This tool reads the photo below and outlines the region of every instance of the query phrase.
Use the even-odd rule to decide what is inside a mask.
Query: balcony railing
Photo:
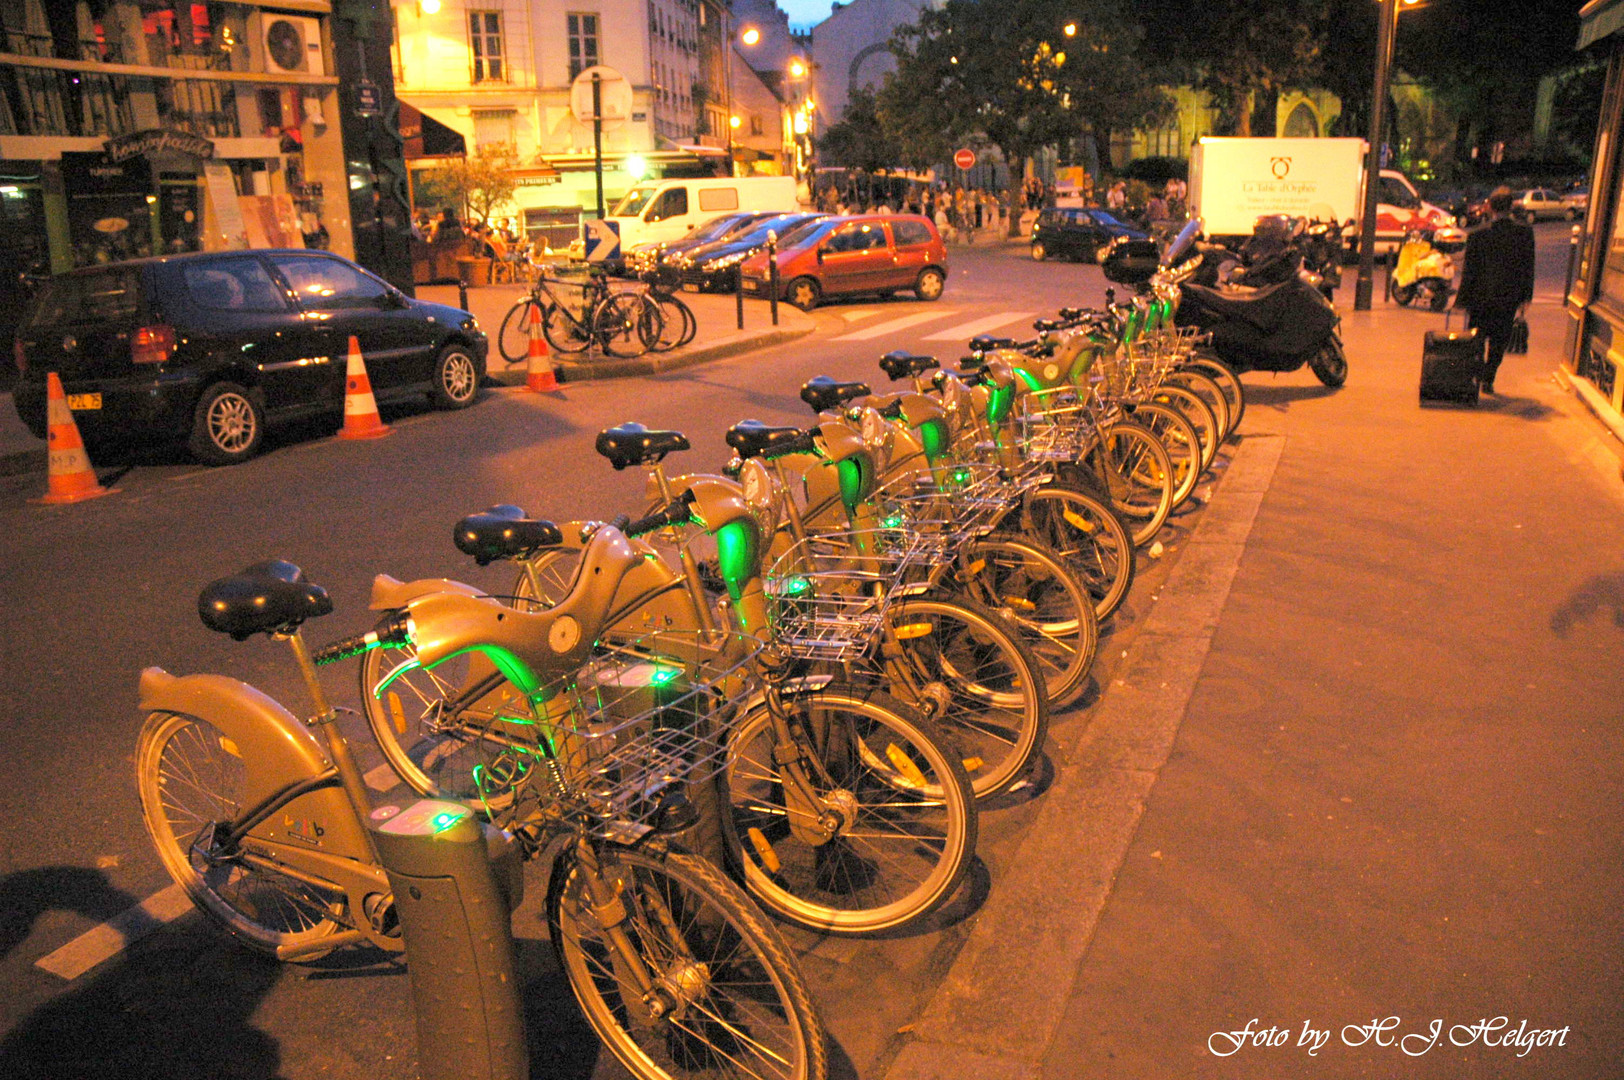
[[[179,78],[173,80],[16,66],[0,66],[0,135],[116,137],[150,125],[184,131],[207,138],[233,138],[241,135],[236,96],[231,83]],[[150,95],[156,122],[138,123],[134,99]]]

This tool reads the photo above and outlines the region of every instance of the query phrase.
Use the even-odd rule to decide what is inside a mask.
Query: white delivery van
[[[1191,214],[1202,216],[1208,236],[1248,236],[1260,215],[1279,214],[1356,222],[1349,244],[1357,244],[1357,223],[1362,219],[1365,140],[1357,138],[1279,138],[1201,137],[1192,152],[1189,183]],[[1381,250],[1396,246],[1408,228],[1452,226],[1454,220],[1442,209],[1422,201],[1406,177],[1396,170],[1383,169],[1379,178],[1376,240]]]
[[[608,218],[618,225],[622,252],[640,244],[677,240],[703,221],[734,211],[791,212],[798,208],[795,178],[787,176],[757,176],[650,180],[633,186],[612,210]]]

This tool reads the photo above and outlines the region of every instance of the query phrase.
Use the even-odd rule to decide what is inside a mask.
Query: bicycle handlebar
[[[663,528],[688,522],[692,516],[691,512],[692,492],[686,492],[670,503],[645,517],[634,521],[627,520],[625,515],[619,516],[613,524],[628,536],[635,537]]]
[[[316,651],[312,656],[313,663],[319,666],[330,664],[367,652],[375,648],[397,646],[406,643],[410,638],[410,618],[403,610],[387,613],[370,631],[334,642]]]

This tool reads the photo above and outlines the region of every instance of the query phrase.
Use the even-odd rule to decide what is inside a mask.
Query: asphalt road
[[[283,438],[262,458],[232,469],[202,469],[159,449],[97,465],[118,470],[118,495],[60,509],[28,505],[39,477],[0,479],[0,658],[0,718],[7,740],[0,767],[0,1073],[9,1076],[189,1076],[406,1078],[416,1074],[405,969],[360,953],[310,968],[277,966],[236,948],[191,914],[146,934],[126,915],[135,943],[71,981],[41,969],[37,962],[168,886],[141,828],[133,781],[136,673],[153,663],[177,673],[214,670],[245,679],[300,711],[302,694],[282,647],[260,639],[239,645],[203,630],[194,613],[202,583],[268,556],[289,558],[332,592],[338,611],[310,632],[318,640],[364,629],[370,577],[454,576],[502,592],[507,574],[476,569],[450,546],[450,526],[461,514],[503,501],[558,520],[609,516],[640,504],[641,476],[615,473],[590,450],[598,429],[627,419],[686,431],[695,443],[692,467],[711,467],[726,458],[720,432],[739,418],[801,423],[809,415],[794,392],[811,375],[880,379],[873,359],[897,346],[955,357],[964,339],[981,330],[1012,331],[1066,303],[1099,303],[1104,284],[1095,267],[1032,263],[1019,248],[955,253],[951,282],[941,302],[865,302],[818,310],[816,334],[789,346],[658,377],[571,386],[555,396],[492,392],[467,412],[385,411],[396,432],[384,440],[343,444],[306,427]],[[883,942],[821,942],[792,934],[833,1032],[837,1074],[866,1076],[950,960],[985,887],[983,879],[919,933]],[[518,920],[536,1077],[617,1076],[575,1014],[530,911]],[[992,865],[1021,838],[1033,803],[983,815],[983,861]],[[1541,228],[1542,293],[1559,291],[1566,230]],[[1162,578],[1153,562],[1119,619],[1116,635],[1131,634]],[[339,701],[354,700],[351,668],[328,681]],[[1183,524],[1167,535],[1176,548]]]

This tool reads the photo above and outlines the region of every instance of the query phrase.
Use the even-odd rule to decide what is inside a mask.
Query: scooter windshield
[[[1186,224],[1172,240],[1162,258],[1161,264],[1164,268],[1176,264],[1189,249],[1196,239],[1204,230],[1203,220],[1198,217],[1190,220]]]

